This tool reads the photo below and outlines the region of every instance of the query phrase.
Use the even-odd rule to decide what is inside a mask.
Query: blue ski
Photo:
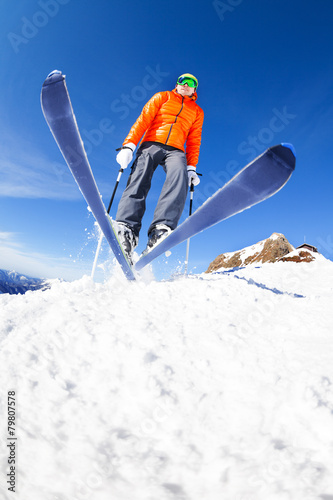
[[[132,268],[125,255],[119,243],[102,200],[89,163],[78,128],[76,120],[71,103],[65,80],[65,76],[59,71],[53,71],[46,79],[42,87],[41,96],[41,105],[45,118],[62,154],[82,193],[112,250],[122,269],[127,279],[134,280],[135,278]]]
[[[291,144],[280,144],[270,148],[246,166],[212,196],[188,218],[163,240],[150,251],[141,257],[135,265],[135,269],[139,271],[153,260],[169,249],[208,228],[267,199],[277,192],[286,184],[295,168],[296,159],[294,149]]]

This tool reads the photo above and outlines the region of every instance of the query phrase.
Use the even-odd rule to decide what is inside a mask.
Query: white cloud
[[[16,233],[0,232],[0,268],[6,270],[12,270],[32,277],[49,279],[54,278],[62,278],[68,280],[79,279],[85,274],[90,274],[91,268],[91,264],[75,262],[70,258],[64,258],[54,257],[49,255],[36,252],[29,252],[20,242]]]
[[[52,161],[29,141],[21,137],[9,130],[0,123],[0,136],[1,140],[0,159],[0,196],[7,197],[24,198],[38,198],[71,200],[80,199],[80,194],[72,176],[64,161],[59,155],[59,161]]]
[[[35,198],[58,199],[74,200],[80,198],[80,194],[68,169],[65,164],[55,162],[51,162],[46,158],[39,156],[30,155],[25,153],[19,154],[16,152],[6,156],[2,154],[0,160],[0,196],[20,198]]]
[[[65,200],[70,201],[77,200],[81,200],[82,196],[68,167],[60,152],[55,149],[57,161],[52,161],[48,155],[43,152],[42,147],[43,143],[37,145],[7,128],[0,122],[0,196],[5,197],[42,199]],[[110,192],[112,188],[108,182],[99,181],[99,189],[103,192]],[[50,137],[51,145],[53,139]]]
[[[14,233],[8,232],[1,232],[0,230],[0,243],[1,245],[5,243],[6,244],[10,243],[14,246],[15,246],[19,245],[13,241],[14,235],[15,237]]]

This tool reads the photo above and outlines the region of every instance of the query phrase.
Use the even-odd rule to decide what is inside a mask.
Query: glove
[[[116,157],[116,160],[121,167],[122,169],[126,169],[129,164],[132,160],[133,156],[133,153],[136,147],[136,145],[132,143],[129,143],[124,145],[120,150]]]
[[[197,186],[200,182],[200,180],[196,172],[196,171],[195,167],[189,165],[188,167],[187,165],[188,181],[188,185],[191,186],[192,182],[194,186]]]

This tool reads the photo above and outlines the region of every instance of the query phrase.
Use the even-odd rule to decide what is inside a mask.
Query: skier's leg
[[[167,150],[165,153],[165,159],[162,165],[166,173],[166,179],[161,192],[154,214],[153,220],[147,233],[150,234],[154,227],[161,224],[167,226],[173,230],[177,225],[183,211],[187,194],[188,182],[186,158],[185,153],[179,150]]]
[[[164,154],[163,150],[157,145],[153,145],[149,143],[143,143],[139,149],[134,164],[133,162],[131,173],[125,190],[119,203],[116,216],[116,220],[125,224],[133,230],[136,237],[138,237],[141,226],[141,221],[145,212],[146,206],[146,198],[150,188],[153,174],[157,166],[162,159]]]

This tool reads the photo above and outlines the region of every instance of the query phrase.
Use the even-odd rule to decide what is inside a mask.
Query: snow
[[[275,240],[279,239],[280,236],[281,238],[281,234],[274,232],[276,233],[273,233],[270,237],[270,239],[274,241]]]
[[[253,258],[254,255],[259,254],[261,253],[264,247],[264,245],[267,240],[266,239],[261,241],[257,243],[250,246],[246,247],[239,251],[235,252],[228,252],[224,253],[224,255],[226,259],[227,260],[234,256],[235,253],[239,254],[239,258],[241,259],[242,264],[244,264],[246,260],[250,257]],[[272,239],[272,237],[269,238]]]
[[[7,392],[14,389],[17,394],[17,481],[15,494],[7,490],[8,448],[1,446],[0,499],[39,500],[298,500],[333,500],[333,338],[332,331],[333,263],[319,255],[312,263],[281,262],[159,282],[149,279],[148,272],[144,281],[129,283],[117,272],[105,283],[95,284],[88,276],[72,283],[56,282],[48,290],[28,292],[24,295],[1,295],[0,374],[2,421],[7,418]],[[2,443],[7,442],[6,429],[3,425]]]

